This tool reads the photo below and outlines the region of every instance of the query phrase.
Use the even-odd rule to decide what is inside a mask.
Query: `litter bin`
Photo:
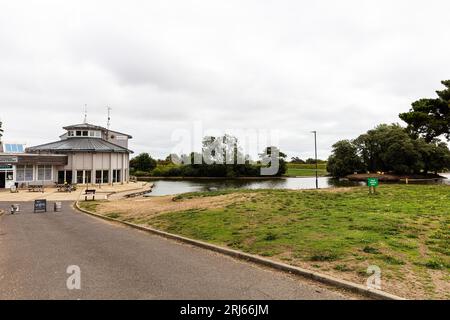
[[[10,213],[12,214],[16,213],[20,211],[20,205],[18,204],[12,204],[11,206]]]
[[[55,202],[54,205],[54,212],[60,212],[62,208],[62,203],[60,202]]]

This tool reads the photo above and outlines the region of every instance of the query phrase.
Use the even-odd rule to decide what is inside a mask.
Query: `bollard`
[[[62,203],[60,202],[55,202],[54,205],[54,212],[60,212],[62,208]]]

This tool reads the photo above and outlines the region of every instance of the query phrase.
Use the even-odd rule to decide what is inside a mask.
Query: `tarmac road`
[[[23,202],[20,213],[11,216],[7,211],[0,219],[0,299],[347,299],[351,296],[304,279],[264,268],[219,254],[111,223],[74,211],[71,202],[63,202],[63,212],[32,213],[32,202]],[[79,266],[81,273],[80,281],[81,289],[68,290],[66,283],[71,274],[67,274],[67,268],[72,265]],[[8,209],[10,202],[0,202],[0,209]]]

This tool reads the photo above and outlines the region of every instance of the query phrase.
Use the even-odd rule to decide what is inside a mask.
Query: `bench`
[[[76,186],[71,184],[55,184],[55,188],[56,187],[58,192],[71,192],[75,190],[76,190]]]
[[[94,189],[86,189],[84,194],[83,194],[85,197],[85,201],[87,201],[87,197],[90,196],[92,196],[92,200],[96,200],[95,199],[96,190]]]
[[[44,192],[44,186],[39,184],[33,184],[31,185],[32,184],[28,185],[28,191],[31,192]]]

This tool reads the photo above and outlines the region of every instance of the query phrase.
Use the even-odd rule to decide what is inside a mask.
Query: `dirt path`
[[[222,195],[213,197],[201,197],[190,199],[186,199],[174,201],[172,196],[151,197],[147,198],[113,200],[101,203],[96,209],[96,212],[100,214],[108,214],[115,213],[120,214],[122,218],[132,218],[149,217],[168,212],[181,211],[193,209],[207,209],[218,208],[248,200],[257,194],[250,193],[245,195],[239,194]]]

